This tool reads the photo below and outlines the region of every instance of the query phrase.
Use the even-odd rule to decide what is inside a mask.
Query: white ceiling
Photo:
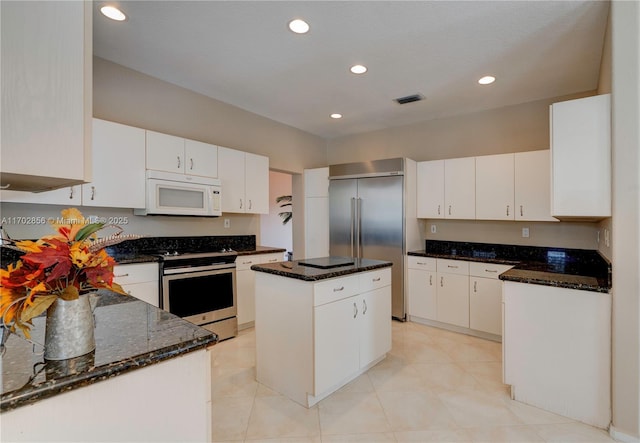
[[[94,54],[100,57],[319,136],[330,138],[596,89],[609,7],[608,1],[240,1],[118,1],[128,18],[125,22],[112,22],[97,12],[102,3],[96,0],[94,18]],[[307,35],[292,34],[286,24],[293,18],[304,18],[312,29]],[[392,99],[416,93],[424,95],[427,100],[399,106]],[[357,77],[347,70],[357,62],[369,67],[368,73]],[[479,86],[476,80],[488,73],[498,78],[492,86]],[[333,111],[345,115],[340,121],[328,117]]]

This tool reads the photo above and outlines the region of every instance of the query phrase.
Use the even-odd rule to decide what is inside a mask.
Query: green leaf
[[[78,231],[74,240],[79,241],[85,240],[87,238],[92,234],[98,231],[104,227],[106,223],[93,223],[85,226]]]
[[[36,297],[34,303],[24,309],[21,314],[21,321],[28,321],[46,311],[51,304],[56,300],[57,296],[55,295],[48,295],[44,296],[40,296]]]

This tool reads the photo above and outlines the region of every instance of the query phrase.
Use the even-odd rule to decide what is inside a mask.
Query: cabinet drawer
[[[498,279],[498,276],[514,266],[506,265],[489,263],[469,262],[469,275],[479,277]]]
[[[436,259],[431,257],[407,256],[407,267],[410,269],[415,269],[431,271],[436,271]]]
[[[442,273],[458,274],[465,275],[469,275],[469,262],[458,260],[441,259],[437,259],[437,272]]]
[[[359,275],[354,275],[352,276],[330,279],[314,284],[314,306],[322,305],[331,302],[355,295],[359,293]]]
[[[270,254],[266,254],[246,255],[240,256],[236,258],[236,270],[238,271],[250,269],[251,265],[283,261],[283,254],[279,253],[274,253]]]
[[[140,263],[138,264],[127,264],[114,266],[114,281],[121,285],[125,285],[146,282],[159,282],[159,272],[157,263]]]
[[[391,285],[391,268],[382,269],[370,272],[366,272],[359,275],[359,283],[360,293],[366,292],[383,287]]]

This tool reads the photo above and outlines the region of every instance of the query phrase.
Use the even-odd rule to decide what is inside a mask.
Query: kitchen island
[[[216,335],[142,301],[107,291],[100,291],[99,300],[94,312],[96,321],[96,349],[90,353],[73,359],[58,361],[46,361],[43,356],[45,316],[33,319],[32,343],[11,333],[2,352],[1,441],[211,441],[210,347],[218,341]]]
[[[343,257],[325,257],[317,259],[256,265],[250,268],[256,272],[255,302],[256,306],[255,332],[256,336],[256,377],[259,382],[306,407],[312,406],[384,359],[391,346],[391,262]]]

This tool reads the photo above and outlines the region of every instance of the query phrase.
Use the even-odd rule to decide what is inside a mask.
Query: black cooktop
[[[306,259],[298,262],[299,265],[323,269],[328,269],[345,266],[354,265],[354,259],[350,257],[323,257],[319,258]]]

